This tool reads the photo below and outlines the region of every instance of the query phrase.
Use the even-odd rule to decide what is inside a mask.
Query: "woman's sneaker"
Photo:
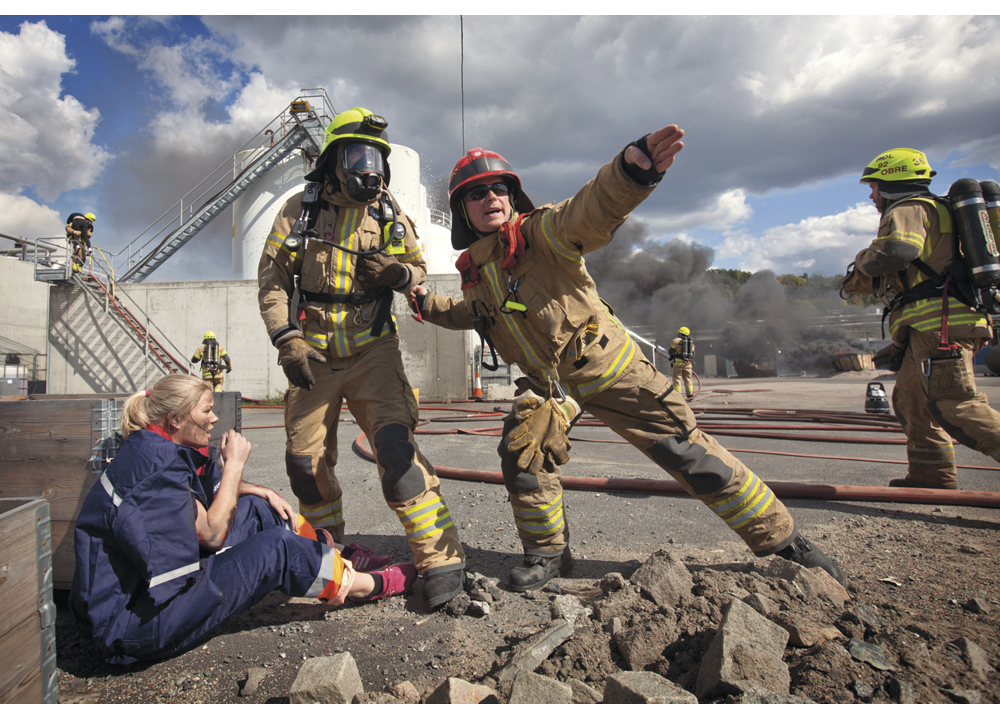
[[[379,576],[382,581],[382,590],[360,601],[370,602],[401,594],[410,588],[418,575],[416,567],[411,563],[400,563],[369,573],[375,576]]]
[[[355,542],[345,547],[352,550],[348,558],[355,570],[362,572],[372,572],[390,564],[392,558],[387,555],[376,555],[373,551],[366,547]]]

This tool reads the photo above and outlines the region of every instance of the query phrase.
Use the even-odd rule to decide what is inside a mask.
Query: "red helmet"
[[[498,153],[480,148],[472,148],[455,164],[449,184],[449,198],[452,215],[452,226],[451,235],[453,247],[457,250],[465,250],[477,237],[468,223],[461,200],[463,193],[459,190],[474,181],[486,176],[501,175],[506,178],[511,190],[511,204],[520,213],[524,214],[534,210],[534,206],[530,200],[521,190],[520,179],[509,163]]]

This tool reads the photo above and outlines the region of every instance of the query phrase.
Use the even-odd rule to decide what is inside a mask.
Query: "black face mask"
[[[345,190],[349,197],[360,202],[370,202],[379,196],[385,178],[384,165],[384,159],[379,149],[367,143],[351,143],[343,146],[340,151],[341,167],[343,175],[346,179]]]

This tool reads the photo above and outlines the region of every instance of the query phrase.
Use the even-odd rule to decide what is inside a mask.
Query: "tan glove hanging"
[[[571,397],[558,401],[553,398],[544,400],[530,391],[515,399],[513,407],[514,415],[520,422],[508,435],[507,446],[510,451],[519,454],[518,468],[535,475],[541,470],[546,456],[556,465],[565,464],[569,459],[570,444],[568,433],[572,421],[581,411],[579,406]]]

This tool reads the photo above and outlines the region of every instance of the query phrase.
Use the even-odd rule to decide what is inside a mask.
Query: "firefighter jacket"
[[[183,631],[185,627],[161,626],[161,610],[181,594],[192,611],[183,618],[191,629],[201,624],[222,603],[222,594],[201,567],[201,554],[196,531],[196,500],[209,507],[222,476],[218,466],[196,449],[176,444],[157,431],[141,430],[131,434],[106,470],[88,493],[80,512],[74,534],[76,565],[70,603],[80,627],[106,659],[134,655],[139,644],[155,646],[160,639]]]
[[[668,352],[672,363],[692,363],[694,356],[694,342],[688,337],[675,337],[671,343]]]
[[[598,296],[596,286],[586,269],[583,256],[608,244],[617,229],[654,188],[634,182],[623,170],[623,154],[604,166],[574,197],[554,205],[542,206],[526,216],[521,225],[526,247],[523,257],[509,270],[499,266],[505,253],[498,231],[473,242],[467,252],[478,274],[478,282],[463,282],[463,300],[429,293],[424,300],[423,309],[426,320],[450,329],[473,329],[475,316],[485,317],[487,339],[507,364],[516,364],[540,388],[547,389],[550,379],[561,383],[564,390],[583,402],[619,381],[631,364],[643,356],[607,303]],[[511,303],[525,307],[526,312],[511,307]]]
[[[293,252],[285,243],[302,211],[302,192],[290,198],[279,211],[265,244],[258,268],[259,307],[272,343],[280,343],[292,337],[301,337],[311,346],[333,358],[347,358],[373,343],[391,336],[395,330],[394,320],[375,323],[378,310],[390,311],[380,303],[391,302],[392,295],[388,288],[376,299],[357,304],[323,301],[331,298],[316,295],[342,295],[376,289],[362,286],[356,276],[356,256],[338,249],[344,247],[355,251],[374,249],[382,244],[382,224],[376,219],[378,203],[357,203],[341,191],[333,192],[329,183],[322,195],[314,227],[318,237],[306,240]],[[395,257],[410,269],[410,280],[406,285],[392,288],[405,294],[426,278],[426,264],[417,242],[418,238],[412,221],[400,210],[396,217],[405,226],[404,253]],[[295,276],[300,278],[300,294],[295,291]],[[290,309],[293,294],[297,294],[297,306]]]
[[[942,276],[955,258],[951,216],[947,207],[939,201],[926,197],[915,197],[900,201],[888,207],[882,216],[877,238],[856,256],[856,267],[879,280],[878,294],[883,295],[887,292],[898,294],[929,279],[911,260],[915,256]],[[918,331],[941,334],[943,305],[941,292],[937,291],[933,296],[891,306],[889,316],[891,337],[900,345],[906,341],[910,327]],[[988,317],[953,296],[948,297],[948,333],[953,338],[975,338],[990,336]]]

